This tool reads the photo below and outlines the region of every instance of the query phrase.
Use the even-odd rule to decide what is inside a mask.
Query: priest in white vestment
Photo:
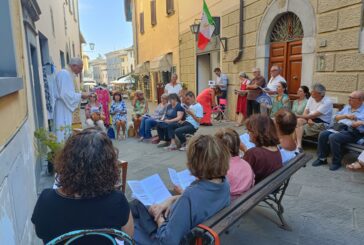
[[[88,98],[89,94],[87,93],[76,93],[75,88],[74,81],[77,75],[81,73],[83,68],[83,61],[79,58],[72,58],[67,69],[63,69],[57,73],[56,78],[55,95],[54,118],[54,127],[58,142],[62,142],[66,140],[72,132],[72,114],[78,106],[80,104],[81,98]]]

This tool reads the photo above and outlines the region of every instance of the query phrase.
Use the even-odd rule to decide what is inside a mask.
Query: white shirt
[[[174,93],[178,95],[179,93],[182,89],[182,88],[181,84],[178,83],[174,86],[171,85],[171,83],[167,83],[169,84],[165,85],[165,89],[167,92],[167,94],[172,94]]]
[[[333,104],[331,100],[326,96],[322,98],[323,99],[319,102],[318,102],[314,99],[311,96],[308,101],[305,109],[308,110],[309,114],[310,115],[316,112],[320,112],[322,114],[317,118],[319,118],[328,124],[331,124],[332,118],[333,108]]]
[[[220,85],[220,86],[222,85],[223,87],[220,87],[222,91],[223,91],[227,90],[228,80],[228,79],[227,75],[226,75],[222,73],[221,72],[220,76],[217,76],[216,81],[216,85]]]
[[[286,83],[286,80],[280,75],[276,76],[275,78],[271,77],[267,85],[267,88],[271,91],[277,91],[277,89],[279,82],[282,82]]]

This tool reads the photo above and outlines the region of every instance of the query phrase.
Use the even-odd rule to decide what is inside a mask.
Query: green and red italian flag
[[[198,47],[200,50],[204,50],[208,44],[215,29],[214,21],[210,13],[206,3],[205,0],[203,2],[203,9],[200,26],[199,28],[198,41]]]

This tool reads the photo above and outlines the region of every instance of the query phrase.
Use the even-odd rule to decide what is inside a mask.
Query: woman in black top
[[[132,237],[134,232],[133,221],[128,203],[123,193],[118,191],[114,187],[118,180],[119,176],[119,172],[117,166],[117,159],[118,153],[105,133],[95,128],[88,128],[79,133],[72,136],[68,139],[63,149],[56,158],[54,163],[56,171],[59,177],[59,189],[45,189],[41,194],[36,204],[31,221],[34,223],[37,236],[45,243],[65,233],[76,230],[86,229],[112,228],[122,230]],[[90,244],[103,244],[107,240],[103,238],[89,237],[88,239],[83,238],[81,243]]]

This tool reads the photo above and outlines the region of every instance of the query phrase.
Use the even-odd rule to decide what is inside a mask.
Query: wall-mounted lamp
[[[95,47],[95,43],[89,43],[90,50],[92,50],[93,51]]]

